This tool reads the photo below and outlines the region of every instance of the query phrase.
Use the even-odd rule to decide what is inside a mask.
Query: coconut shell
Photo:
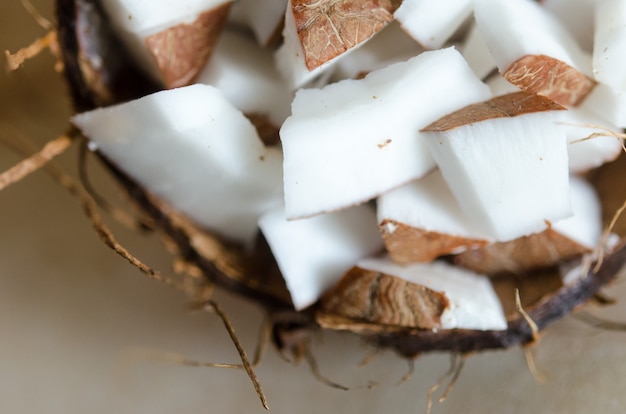
[[[612,281],[626,263],[626,243],[623,238],[611,254],[607,254],[599,270],[567,286],[554,283],[554,277],[526,277],[521,287],[515,279],[507,280],[508,289],[498,289],[507,311],[508,329],[503,331],[432,330],[363,322],[355,319],[335,317],[333,323],[319,323],[315,318],[315,307],[302,312],[294,312],[286,289],[267,246],[261,242],[255,253],[246,252],[243,247],[228,243],[177,214],[173,209],[151,195],[122,173],[110,162],[103,159],[111,174],[143,213],[152,218],[169,244],[174,245],[182,258],[199,268],[208,281],[263,305],[269,313],[281,314],[274,326],[274,337],[278,346],[287,346],[285,338],[300,337],[302,332],[319,329],[320,325],[353,332],[361,335],[376,346],[392,348],[404,356],[413,356],[426,351],[443,351],[466,352],[508,347],[533,341],[535,334],[525,318],[511,304],[514,298],[514,287],[519,287],[522,295],[522,306],[540,330],[571,312],[594,296],[599,289]],[[140,75],[122,52],[122,48],[111,32],[96,0],[57,0],[56,7],[60,43],[68,87],[76,110],[83,111],[142,96],[153,91],[156,86]],[[626,194],[626,183],[618,178],[626,172],[624,156],[610,165],[592,173],[592,181],[596,186],[605,206],[621,205]],[[100,54],[102,66],[92,64],[93,53]],[[610,213],[605,212],[605,218],[610,218]],[[530,296],[524,292],[536,292]]]

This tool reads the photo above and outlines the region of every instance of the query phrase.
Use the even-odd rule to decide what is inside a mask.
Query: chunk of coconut
[[[441,317],[450,306],[450,302],[444,293],[433,290],[419,284],[407,281],[401,278],[375,271],[365,269],[353,266],[331,290],[321,298],[318,316],[327,315],[389,326],[396,326],[435,330],[442,327]],[[321,320],[328,321],[328,317]]]
[[[420,46],[401,29],[398,23],[394,21],[389,24],[367,42],[339,60],[333,73],[331,80],[338,81],[338,80],[360,78],[364,76],[371,71],[381,69],[392,64],[407,60],[418,55],[425,50]]]
[[[626,64],[625,60],[626,52],[626,2],[623,0],[603,0],[596,5],[595,14],[595,29],[593,55],[593,70],[596,80],[618,90],[626,91]]]
[[[476,229],[464,214],[438,169],[422,178],[384,194],[377,199],[377,214],[380,231],[391,259],[398,263],[429,262],[442,255],[472,249],[486,244],[490,241]]]
[[[136,59],[138,64],[149,74],[168,88],[180,87],[192,83],[198,72],[205,64],[212,52],[214,46],[226,21],[232,0],[182,0],[174,2],[166,0],[110,0],[101,2],[119,35]]]
[[[424,139],[420,138],[419,129],[441,116],[469,104],[486,99],[490,96],[488,87],[478,80],[459,53],[451,48],[442,50],[426,52],[405,62],[395,64],[371,73],[361,80],[346,80],[318,89],[299,90],[292,104],[292,114],[282,126],[280,132],[284,153],[284,179],[286,211],[289,218],[300,218],[343,208],[366,201],[423,175],[436,166]]]
[[[237,15],[237,22],[247,25],[252,31],[259,45],[263,46],[267,46],[280,36],[282,26],[287,6],[289,0],[237,0],[232,7],[231,16]]]
[[[197,82],[212,85],[221,90],[230,102],[246,114],[265,116],[271,123],[277,127],[281,125],[290,113],[290,106],[294,95],[289,88],[285,86],[275,68],[272,53],[258,46],[254,40],[242,33],[230,30],[226,30],[221,36],[214,53],[208,64],[203,68],[198,77]]]
[[[612,161],[618,157],[622,150],[622,139],[617,137],[621,130],[592,112],[586,101],[578,107],[564,111],[560,111],[557,115],[557,121],[567,133],[569,168],[571,172],[580,173],[596,168],[607,162]]]
[[[507,241],[545,229],[548,222],[553,222],[571,215],[569,196],[567,148],[565,131],[554,122],[553,111],[564,108],[547,98],[523,92],[519,92],[494,98],[489,101],[469,106],[442,118],[424,129],[427,143],[445,179],[462,208],[482,231],[500,241]]]
[[[486,43],[503,76],[522,90],[546,96],[558,103],[569,106],[577,106],[595,85],[591,68],[591,56],[583,52],[575,40],[559,21],[532,0],[474,0],[474,11],[477,24]]]
[[[406,266],[399,265],[386,258],[368,258],[359,261],[355,266],[366,271],[375,272],[395,277],[445,295],[449,304],[439,318],[441,329],[450,329],[503,330],[507,328],[507,323],[499,300],[488,278],[440,261],[424,264],[414,264]],[[416,314],[423,312],[425,318],[436,319],[431,306],[413,310]],[[387,295],[383,291],[382,300],[371,306],[386,306]],[[379,297],[372,296],[376,301]]]
[[[259,226],[267,241],[282,273],[296,310],[301,310],[315,303],[322,294],[339,280],[343,274],[357,261],[382,249],[382,241],[376,229],[376,219],[375,212],[367,206],[359,206],[344,211],[296,221],[288,221],[283,208],[274,209],[262,216],[259,221]]]
[[[495,71],[497,70],[497,65],[477,25],[473,24],[459,49],[478,77],[484,80]]]
[[[472,0],[440,0],[436,1],[428,0],[404,0],[394,14],[395,19],[399,22],[404,30],[423,47],[427,49],[437,49],[442,47],[448,40],[470,16],[472,11]]]
[[[544,8],[558,19],[568,30],[577,41],[583,50],[591,53],[593,49],[594,23],[590,16],[593,16],[596,5],[603,0],[541,0],[540,4]]]
[[[542,232],[527,236],[507,242],[496,243],[473,250],[462,253],[455,257],[454,263],[479,273],[490,274],[508,273],[523,274],[538,268],[550,267],[590,252],[600,241],[602,226],[600,201],[592,186],[581,178],[572,175],[570,179],[570,190],[573,216],[559,221]]]
[[[290,0],[285,16],[285,24],[283,32],[283,44],[276,54],[277,65],[282,75],[293,89],[300,87],[331,67],[342,56],[354,50],[368,40],[391,21],[398,4],[397,0],[358,0],[354,1],[336,0]]]
[[[199,224],[238,242],[251,244],[257,232],[257,221],[261,214],[282,203],[281,180],[281,154],[279,150],[264,147],[252,125],[243,114],[229,103],[220,91],[213,87],[204,85],[194,85],[186,87],[158,92],[128,103],[94,110],[74,116],[72,120],[106,157],[151,193],[161,198]]]
[[[597,167],[616,158],[622,149],[621,139],[616,136],[621,131],[609,121],[597,115],[598,111],[597,105],[606,106],[606,103],[596,103],[597,99],[591,99],[592,96],[599,96],[597,91],[606,86],[598,84],[590,94],[579,106],[570,108],[566,111],[558,111],[555,121],[566,133],[568,145],[568,163],[570,172],[581,173]],[[516,92],[518,88],[507,81],[498,73],[489,78],[487,82],[494,95],[498,95]]]
[[[607,120],[609,124],[618,126],[620,128],[626,128],[626,90],[617,90],[601,83],[599,83],[591,92],[584,101],[585,106],[590,111]]]

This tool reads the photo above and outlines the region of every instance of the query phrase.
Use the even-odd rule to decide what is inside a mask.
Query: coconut
[[[595,84],[591,70],[591,56],[583,52],[577,42],[562,24],[535,2],[528,0],[514,0],[503,2],[495,0],[476,0],[474,4],[474,12],[478,27],[500,71],[506,79],[523,90],[544,95],[564,105],[578,105],[593,88]]]
[[[113,0],[102,3],[118,34],[133,54],[142,68],[149,74],[169,88],[187,85],[193,81],[212,53],[213,48],[226,21],[232,0],[185,0],[181,2],[173,3],[166,1],[147,1]]]

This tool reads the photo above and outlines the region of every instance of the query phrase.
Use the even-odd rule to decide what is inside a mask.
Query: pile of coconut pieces
[[[73,120],[97,149],[144,188],[208,230],[252,250],[260,228],[285,279],[295,310],[317,308],[320,322],[331,327],[338,320],[433,330],[444,329],[506,330],[505,312],[488,276],[505,274],[524,275],[589,255],[601,240],[600,203],[584,173],[618,157],[622,143],[612,135],[626,127],[626,3],[622,0],[503,0],[350,0],[192,0],[166,1],[110,0],[102,3],[111,23],[146,74],[163,85],[163,90],[136,100],[76,115]],[[280,142],[263,142],[256,127],[279,131]]]

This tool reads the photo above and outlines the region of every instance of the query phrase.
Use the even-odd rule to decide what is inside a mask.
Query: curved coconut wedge
[[[607,118],[617,119],[621,117],[626,119],[626,115],[619,113],[619,95],[614,94],[607,85],[597,84],[589,95],[578,106],[569,108],[565,111],[560,111],[555,114],[555,122],[567,133],[569,169],[571,173],[581,173],[597,167],[616,158],[622,150],[622,141],[619,137],[620,129]],[[507,81],[499,74],[493,74],[487,82],[494,96],[511,93],[519,92],[519,89]],[[605,101],[601,100],[606,94],[610,95]],[[626,99],[623,106],[626,112]],[[608,110],[603,114],[603,107]]]
[[[462,208],[479,229],[499,241],[507,241],[545,229],[548,222],[553,222],[571,215],[569,196],[567,147],[565,133],[554,121],[552,112],[564,108],[547,98],[522,92],[497,97],[483,103],[471,105],[444,117],[423,129],[424,137],[445,179]]]
[[[292,114],[283,125],[280,131],[284,154],[284,178],[286,211],[289,218],[299,218],[336,210],[367,201],[386,191],[422,176],[434,167],[434,161],[418,130],[439,117],[466,105],[486,99],[490,96],[488,87],[478,80],[460,54],[452,48],[435,51],[425,52],[414,58],[370,73],[364,79],[340,81],[320,89],[303,89],[298,91],[292,105]]]
[[[563,105],[572,106],[579,104],[595,85],[591,70],[591,57],[585,54],[563,26],[536,3],[530,0],[474,0],[474,11],[477,24],[486,43],[503,76],[521,89],[532,93],[544,95]]]
[[[592,187],[582,179],[572,176],[570,180],[570,186],[573,216],[559,221],[542,232],[524,237],[508,242],[495,243],[476,249],[464,252],[454,257],[454,263],[479,273],[493,275],[503,273],[511,273],[519,275],[529,274],[534,269],[554,266],[565,261],[569,261],[593,250],[599,244],[602,228],[600,202]]]
[[[220,89],[231,103],[247,115],[264,118],[277,130],[290,113],[290,107],[293,96],[292,91],[280,81],[280,77],[274,66],[272,52],[262,48],[252,39],[239,31],[231,30],[225,30],[221,35],[211,59],[198,75],[197,82],[212,85]]]
[[[437,49],[442,47],[448,40],[470,16],[472,11],[472,0],[440,0],[436,1],[426,0],[404,0],[394,14],[395,19],[399,22],[404,30],[416,41],[422,46],[427,49]]]
[[[181,0],[174,2],[167,0],[109,0],[101,2],[120,37],[131,51],[135,58],[145,71],[168,88],[180,87],[192,83],[198,72],[205,64],[211,54],[218,37],[226,21],[232,0]]]
[[[440,256],[478,247],[489,243],[488,238],[481,235],[471,224],[452,195],[439,170],[437,170],[420,179],[384,194],[377,199],[377,210],[379,229],[385,242],[385,246],[391,259],[397,263],[429,262]]]
[[[371,258],[362,260],[322,299],[317,318],[323,327],[333,328],[333,316],[386,325],[435,330],[442,329],[506,330],[507,324],[500,302],[487,278],[442,262],[404,266],[396,264],[386,258]]]
[[[324,292],[336,283],[343,274],[355,263],[362,258],[381,251],[384,245],[376,229],[375,211],[364,205],[334,213],[288,222],[283,208],[276,209],[262,216],[259,221],[259,225],[279,266],[296,310],[301,310],[315,303]]]
[[[393,13],[400,4],[400,0],[290,0],[287,8],[283,33],[283,44],[276,53],[277,66],[291,87],[295,89],[303,85],[331,66],[340,57],[360,46],[393,20]]]
[[[626,55],[626,3],[622,0],[604,0],[597,3],[595,11],[595,27],[593,55],[593,70],[596,80],[620,91],[626,91],[626,61],[624,60]]]
[[[281,153],[276,149],[266,148],[260,140],[254,128],[241,112],[234,108],[216,88],[204,85],[194,85],[160,92],[133,101],[76,115],[72,120],[105,156],[153,194],[160,197],[199,224],[216,231],[226,237],[250,245],[256,236],[258,218],[266,211],[281,204]]]

